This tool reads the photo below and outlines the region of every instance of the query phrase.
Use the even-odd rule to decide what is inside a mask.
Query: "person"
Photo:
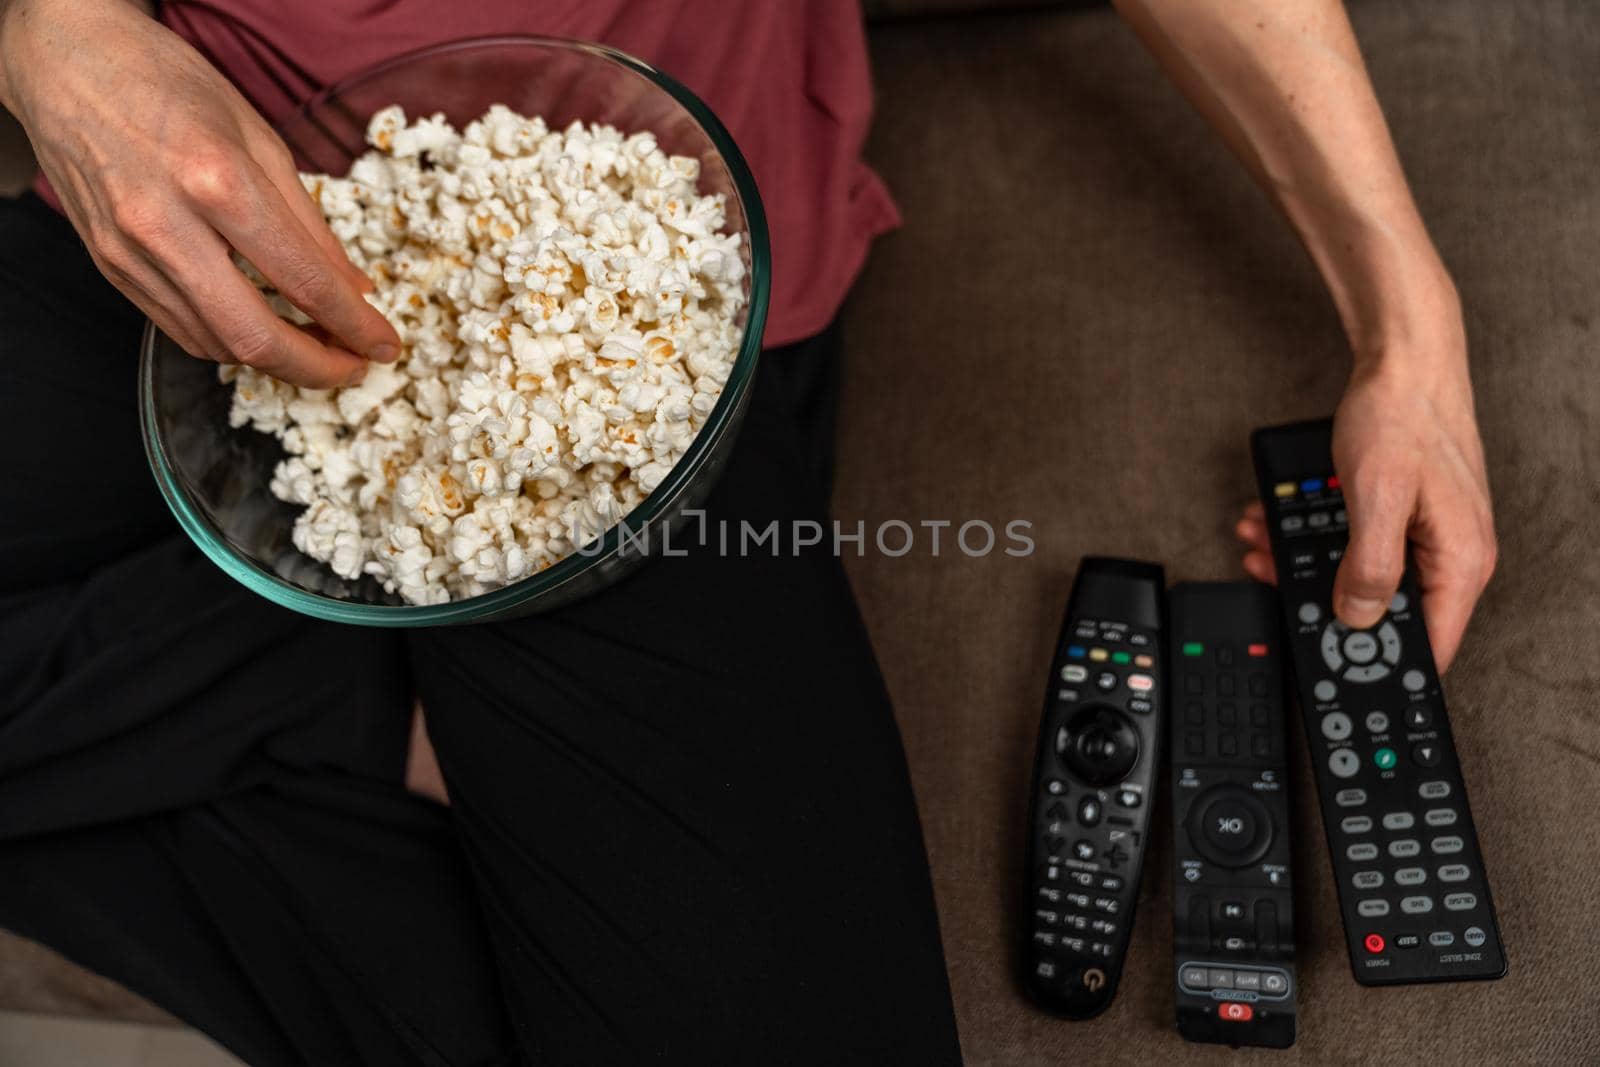
[[[920,829],[890,705],[839,562],[824,549],[732,559],[696,549],[560,611],[490,626],[395,633],[340,627],[291,615],[237,587],[189,546],[155,493],[139,447],[132,368],[144,314],[196,358],[247,364],[302,386],[348,384],[401,349],[302,189],[272,125],[318,89],[380,58],[451,37],[535,32],[603,40],[654,62],[709,100],[749,156],[772,217],[777,290],[752,410],[708,517],[764,524],[826,514],[837,309],[873,238],[896,223],[892,201],[859,158],[871,103],[861,17],[852,0],[427,4],[426,0],[172,0],[153,12],[131,0],[0,0],[0,96],[34,143],[47,194],[0,202],[0,415],[20,445],[0,455],[7,506],[0,523],[0,922],[142,992],[254,1064],[759,1063],[956,1063],[960,1054]],[[1412,201],[1346,16],[1337,0],[1120,0],[1118,9],[1276,202],[1325,277],[1355,355],[1334,438],[1353,534],[1336,580],[1335,610],[1353,628],[1374,624],[1395,590],[1412,545],[1436,657],[1448,665],[1495,562],[1493,526],[1457,295]],[[301,331],[275,318],[228,261],[230,249],[245,255],[322,329]],[[1239,519],[1247,572],[1273,579],[1260,510]]]

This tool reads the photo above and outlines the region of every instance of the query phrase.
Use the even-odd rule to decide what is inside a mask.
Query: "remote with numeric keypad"
[[[1164,573],[1158,565],[1091,556],[1080,564],[1052,665],[1038,739],[1030,807],[1024,893],[1024,984],[1044,1008],[1069,1019],[1084,1019],[1102,1012],[1115,996],[1132,927],[1164,729],[1162,684]]]
[[[1278,601],[1271,588],[1254,582],[1178,583],[1169,595],[1169,740],[1174,828],[1174,917],[1177,1021],[1180,1034],[1192,1041],[1285,1048],[1295,1041],[1295,975],[1282,655]]]
[[[1348,520],[1339,478],[1331,458],[1332,421],[1327,419],[1259,430],[1253,436],[1253,453],[1278,574],[1278,582],[1353,970],[1358,982],[1370,985],[1499,978],[1508,970],[1482,855],[1421,610],[1419,590],[1410,567],[1382,620],[1366,630],[1352,630],[1333,616],[1333,582],[1348,539]]]

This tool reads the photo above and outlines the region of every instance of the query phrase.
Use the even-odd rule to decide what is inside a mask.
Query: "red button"
[[[1268,653],[1268,646],[1265,644],[1250,644],[1247,649],[1248,655],[1255,658],[1265,657]]]
[[[1340,482],[1338,476],[1329,476],[1326,481],[1326,487],[1329,489],[1335,489],[1339,488]]]
[[[1365,947],[1371,953],[1375,954],[1383,952],[1386,946],[1385,940],[1379,933],[1367,934],[1364,940]]]
[[[1250,1005],[1236,1002],[1224,1002],[1219,1007],[1219,1018],[1226,1021],[1247,1022],[1253,1018],[1253,1010]]]

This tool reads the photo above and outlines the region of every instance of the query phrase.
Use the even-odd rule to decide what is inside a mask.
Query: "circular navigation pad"
[[[1191,841],[1202,856],[1220,866],[1234,868],[1247,866],[1256,862],[1266,853],[1272,842],[1273,828],[1270,813],[1258,798],[1237,786],[1218,786],[1201,795],[1190,808],[1187,827]]]
[[[1056,741],[1057,756],[1082,780],[1092,786],[1110,785],[1126,778],[1137,762],[1140,748],[1138,733],[1124,713],[1105,705],[1091,705],[1080,710],[1058,731]]]

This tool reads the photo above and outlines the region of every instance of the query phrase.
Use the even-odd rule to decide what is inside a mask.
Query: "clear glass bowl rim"
[[[437,605],[380,605],[321,596],[285,581],[235,549],[214,526],[174,472],[157,429],[154,371],[155,348],[160,335],[152,322],[147,322],[141,345],[139,386],[141,426],[146,455],[161,492],[182,528],[202,552],[234,579],[276,604],[323,620],[382,627],[419,627],[494,618],[569,583],[618,552],[625,534],[635,533],[660,517],[698,471],[752,382],[759,357],[770,295],[771,273],[769,233],[756,182],[731,135],[707,105],[682,84],[637,57],[598,43],[535,35],[498,35],[463,39],[427,46],[384,60],[318,92],[298,108],[284,123],[299,121],[352,88],[427,56],[494,47],[534,46],[583,52],[619,65],[642,76],[673,97],[696,120],[722,158],[742,204],[750,247],[750,287],[745,331],[732,371],[714,410],[682,458],[640,505],[604,534],[598,547],[570,554],[546,570],[490,593]]]

